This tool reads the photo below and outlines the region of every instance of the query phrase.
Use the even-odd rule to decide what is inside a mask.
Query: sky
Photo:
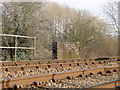
[[[73,8],[79,9],[82,10],[89,10],[92,15],[97,16],[101,18],[103,17],[103,13],[102,15],[104,5],[109,1],[111,0],[50,0],[50,1],[59,3],[60,4],[67,5]]]

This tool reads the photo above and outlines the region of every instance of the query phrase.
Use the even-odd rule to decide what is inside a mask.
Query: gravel
[[[115,80],[118,80],[119,76],[119,74],[117,73],[112,74],[114,73],[110,74],[102,75],[97,75],[89,76],[89,74],[87,78],[84,77],[80,78],[82,77],[77,77],[73,79],[70,80],[68,79],[59,80],[59,82],[54,82],[56,83],[50,82],[49,82],[46,84],[44,85],[48,87],[59,88],[84,88],[89,86],[93,86],[98,84],[107,82]]]

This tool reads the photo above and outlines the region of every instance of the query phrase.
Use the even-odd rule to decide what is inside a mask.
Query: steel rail
[[[90,89],[91,90],[96,88],[97,89],[106,89],[106,90],[111,88],[111,89],[115,90],[115,87],[116,89],[119,84],[120,86],[120,79],[116,80],[110,81],[107,82],[98,84],[93,86],[85,87],[85,90],[89,90]],[[118,88],[118,90],[119,90],[119,89]]]

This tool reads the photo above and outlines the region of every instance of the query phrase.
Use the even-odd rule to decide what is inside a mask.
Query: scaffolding
[[[4,34],[0,34],[0,36],[14,37],[15,37],[15,47],[10,47],[0,46],[1,49],[15,49],[15,54],[14,61],[16,61],[16,57],[17,49],[25,49],[34,50],[35,53],[36,43],[36,37],[25,36],[15,35]],[[18,37],[25,38],[35,39],[34,40],[34,46],[32,47],[17,47],[17,39]],[[34,56],[33,57],[34,59]]]

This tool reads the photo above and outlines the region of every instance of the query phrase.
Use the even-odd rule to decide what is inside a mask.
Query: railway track
[[[72,66],[83,64],[88,65],[89,64],[93,65],[94,64],[100,64],[113,62],[117,62],[117,58],[110,58],[110,60],[94,61],[97,59],[93,58],[95,59],[91,58],[93,59],[75,59],[61,60],[49,60],[35,61],[23,61],[9,62],[0,62],[0,65],[3,72],[6,71],[13,71],[17,70],[18,72],[18,70],[29,69],[36,69],[40,67],[44,68],[47,67],[45,68],[52,67],[64,66],[63,67],[67,66],[65,67]]]
[[[19,66],[24,66],[25,64],[25,66],[29,65],[33,65],[46,64],[50,64],[55,63],[53,64],[58,63],[62,63],[73,62],[86,61],[106,61],[104,60],[109,61],[116,61],[120,59],[117,57],[111,57],[109,58],[92,58],[86,59],[88,58],[73,59],[57,60],[41,60],[37,61],[39,60],[33,61],[11,61],[3,62],[5,61],[1,62],[0,63],[1,68],[2,67],[6,67]]]
[[[93,73],[95,75],[99,74],[99,72],[102,72],[102,74],[106,74],[108,71],[112,73],[115,71],[113,70],[117,70],[114,72],[118,72],[119,71],[119,67],[117,65],[116,67],[112,67],[100,68],[87,69],[83,69],[78,71],[74,71],[64,72],[56,73],[46,74],[34,76],[24,77],[14,78],[1,80],[0,82],[2,83],[0,83],[2,86],[2,88],[13,88],[13,87],[15,84],[20,85],[25,85],[22,87],[28,86],[26,85],[30,85],[34,83],[34,81],[41,82],[46,82],[52,80],[54,77],[57,81],[57,79],[64,79],[68,77],[68,76],[72,77],[76,77],[80,75],[80,74],[86,76],[91,74],[89,73]],[[45,84],[41,85],[41,86],[45,86],[43,85]]]
[[[70,79],[75,82],[74,80],[75,76],[78,80],[77,76],[78,77],[81,75],[83,75],[84,79],[85,79],[90,76],[91,77],[90,73],[91,74],[92,73],[94,77],[101,75],[100,73],[102,73],[102,75],[108,75],[108,76],[105,77],[109,77],[109,73],[110,74],[114,74],[118,76],[119,68],[118,64],[119,60],[117,57],[112,57],[108,58],[100,58],[82,59],[77,59],[59,60],[51,60],[33,61],[24,61],[6,62],[0,62],[1,70],[2,68],[2,74],[1,72],[2,79],[0,80],[0,84],[2,87],[3,88],[15,88],[15,85],[21,86],[18,88],[24,88],[29,87],[27,88],[32,88],[36,87],[34,84],[34,81],[39,82],[40,84],[39,86],[37,82],[37,86],[39,88],[55,88],[57,87],[53,87],[51,83],[50,86],[48,83],[51,82],[52,79],[58,80],[56,83],[56,85],[60,82],[64,79],[66,79],[68,76],[73,78],[74,79]],[[101,83],[97,83],[91,87],[83,84],[83,87],[81,83],[81,85],[77,85],[79,87],[76,87],[76,83],[73,86],[71,83],[67,83],[65,82],[61,84],[64,84],[71,87],[72,88],[86,88],[87,90],[87,87],[92,88],[93,88]],[[118,72],[117,73],[117,74],[114,73]],[[116,80],[115,78],[114,82]],[[105,84],[106,80],[104,83]],[[46,85],[48,84],[48,86]],[[111,77],[112,79],[112,76]]]
[[[110,81],[104,83],[100,83],[93,86],[89,86],[87,87],[83,86],[79,86],[79,90],[97,90],[95,89],[104,90],[109,90],[107,89],[112,90],[120,90],[120,86],[119,82],[120,84],[120,79],[116,80]],[[40,88],[47,89],[51,89],[56,87],[41,86],[43,87],[38,87]],[[67,84],[75,86],[74,84],[64,83],[61,84]],[[57,87],[57,89],[58,89],[58,88]]]
[[[80,61],[78,62],[72,62],[62,63],[46,64],[34,65],[30,65],[24,66],[26,65],[22,66],[14,66],[4,67],[2,68],[3,72],[4,73],[0,73],[3,75],[1,75],[3,79],[8,78],[13,78],[25,76],[38,75],[42,74],[53,73],[62,72],[75,70],[86,69],[101,67],[110,66],[114,66],[118,65],[117,62],[113,61],[82,61],[82,62]]]
[[[47,67],[47,68],[50,67],[54,67],[63,66],[63,67],[67,66],[65,67],[69,66],[73,66],[82,64],[83,66],[83,64],[86,65],[92,64],[90,65],[99,64],[103,64],[112,62],[116,62],[112,60],[110,61],[105,60],[103,61],[84,61],[74,62],[70,62],[58,63],[44,64],[28,65],[14,66],[10,66],[2,67],[2,70],[5,71],[12,71],[18,69],[16,70],[30,69],[36,69],[40,67],[44,68]]]

